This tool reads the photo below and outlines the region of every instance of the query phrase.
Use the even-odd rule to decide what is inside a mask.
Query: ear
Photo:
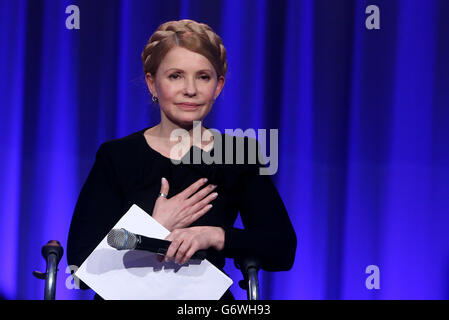
[[[225,83],[225,79],[224,76],[220,76],[218,79],[217,86],[215,91],[214,100],[219,96],[223,88]]]
[[[149,90],[152,95],[157,96],[156,91],[155,78],[150,74],[152,73],[146,73],[145,78],[146,83]]]

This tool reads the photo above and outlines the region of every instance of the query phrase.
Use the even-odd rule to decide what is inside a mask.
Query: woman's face
[[[191,126],[193,121],[200,121],[208,114],[212,107],[214,101],[220,93],[224,85],[224,77],[220,77],[217,81],[217,75],[214,68],[207,58],[200,54],[191,51],[182,47],[175,47],[168,52],[162,61],[154,78],[151,74],[147,73],[146,80],[150,92],[159,99],[159,103],[162,113],[162,120],[164,116],[174,123],[182,127]]]

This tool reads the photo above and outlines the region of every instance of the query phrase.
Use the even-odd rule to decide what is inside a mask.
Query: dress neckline
[[[173,162],[176,163],[182,162],[183,164],[183,159],[191,154],[193,148],[195,148],[200,149],[202,153],[211,153],[213,149],[214,150],[215,146],[215,143],[209,151],[205,151],[204,149],[192,145],[186,153],[185,152],[181,158],[182,159],[173,159],[169,157],[167,157],[162,154],[149,145],[144,134],[147,130],[154,127],[156,125],[149,127],[148,127],[139,131],[138,130],[138,134],[141,138],[143,143],[144,143],[146,149],[155,154],[165,159]],[[204,127],[208,130],[210,128]]]

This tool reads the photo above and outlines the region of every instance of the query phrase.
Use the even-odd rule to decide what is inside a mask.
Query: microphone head
[[[126,250],[135,249],[135,248],[137,244],[137,239],[136,235],[122,228],[123,229],[113,229],[108,233],[107,237],[107,241],[108,245],[118,250]]]

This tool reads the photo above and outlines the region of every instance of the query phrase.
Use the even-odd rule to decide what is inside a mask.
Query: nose
[[[197,94],[197,90],[195,80],[187,77],[185,78],[184,87],[184,95],[190,96],[194,96]]]

